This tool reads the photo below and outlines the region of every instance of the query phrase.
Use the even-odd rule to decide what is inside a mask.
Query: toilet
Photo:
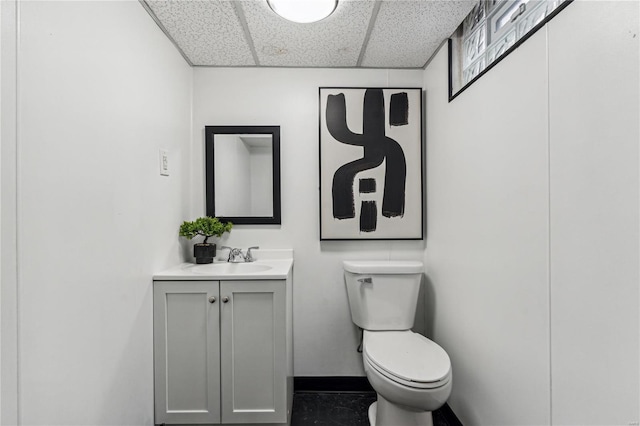
[[[423,336],[412,331],[422,275],[424,268],[421,261],[344,261],[345,280],[351,313],[352,321],[363,330],[363,340],[362,351],[365,373],[371,385],[377,394],[377,400],[369,409],[369,421],[372,426],[433,426],[432,411],[442,406],[450,396],[452,384],[451,362],[448,355],[439,345]]]

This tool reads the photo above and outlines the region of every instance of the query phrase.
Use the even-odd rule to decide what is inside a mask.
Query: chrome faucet
[[[246,257],[245,256],[242,252],[240,248],[234,248],[227,246],[221,246],[221,249],[229,249],[229,255],[227,261],[228,262],[233,263],[237,263],[246,261]],[[240,258],[242,260],[237,260]]]
[[[247,252],[245,258],[245,262],[251,262],[255,261],[251,252],[251,250],[255,249],[259,249],[259,247],[258,246],[248,247]]]
[[[221,246],[221,249],[229,249],[229,254],[227,262],[234,263],[248,262],[252,262],[255,260],[251,252],[252,249],[260,249],[256,246],[248,248],[246,255],[245,255],[240,248],[234,248],[227,246]]]

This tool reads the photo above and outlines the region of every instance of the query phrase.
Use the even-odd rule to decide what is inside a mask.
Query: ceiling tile
[[[212,1],[146,0],[147,4],[170,35],[194,65],[235,66],[254,66],[255,62],[232,3],[232,1],[220,0]]]
[[[444,40],[452,34],[477,2],[477,0],[386,0],[381,3],[379,12],[361,65],[365,67],[404,68],[421,68]]]
[[[244,12],[253,43],[261,66],[324,67],[355,67],[365,38],[371,15],[375,2],[371,0],[346,0],[340,1],[334,13],[324,20],[315,23],[301,24],[290,22],[278,16],[270,9],[265,0],[245,0],[239,2]]]

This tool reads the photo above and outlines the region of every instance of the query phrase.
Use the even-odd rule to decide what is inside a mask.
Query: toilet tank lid
[[[388,261],[382,260],[350,260],[348,261],[343,261],[343,264],[345,271],[358,274],[409,274],[422,273],[424,269],[423,263],[419,261],[395,260]]]

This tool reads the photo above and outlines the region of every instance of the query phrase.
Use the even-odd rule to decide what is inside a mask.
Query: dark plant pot
[[[199,243],[194,245],[194,255],[197,264],[201,264],[212,263],[213,259],[216,255],[216,244],[208,244]]]

